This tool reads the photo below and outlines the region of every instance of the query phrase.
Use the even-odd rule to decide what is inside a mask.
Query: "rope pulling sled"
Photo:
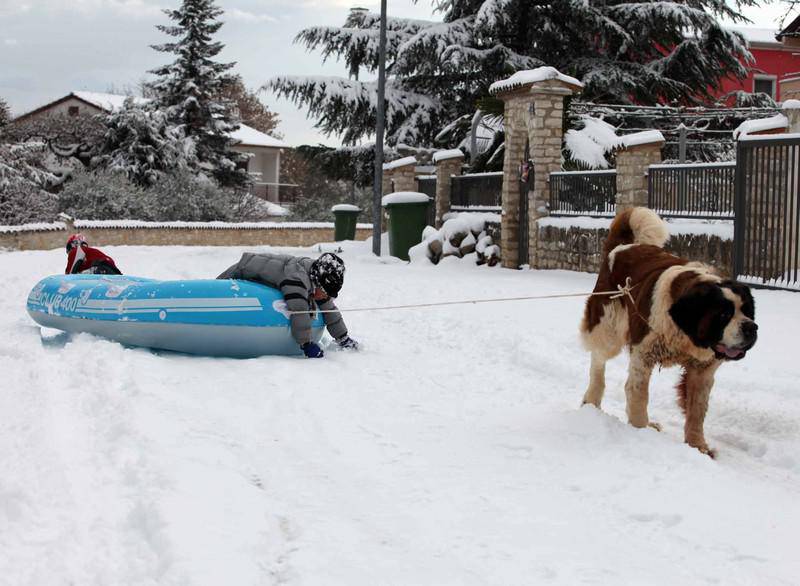
[[[631,277],[626,277],[625,285],[617,285],[617,290],[588,293],[575,293],[517,297],[436,302],[431,303],[353,308],[342,308],[335,310],[320,310],[311,313],[323,314],[328,313],[335,313],[373,311],[422,308],[466,304],[471,304],[548,299],[578,297],[607,296],[611,299],[627,297],[635,307],[635,303],[631,291],[638,285],[631,285]],[[289,315],[310,313],[306,311],[288,311]]]

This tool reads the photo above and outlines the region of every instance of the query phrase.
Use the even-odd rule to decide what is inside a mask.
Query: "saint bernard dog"
[[[685,414],[685,442],[713,458],[714,454],[706,443],[703,426],[715,372],[724,361],[742,359],[756,342],[758,325],[754,322],[754,301],[748,287],[724,278],[708,265],[679,258],[665,251],[662,247],[669,237],[667,225],[655,212],[643,207],[635,207],[619,214],[612,223],[604,248],[602,263],[594,292],[614,291],[628,282],[631,286],[630,294],[615,298],[608,296],[591,296],[587,301],[580,329],[584,345],[591,354],[589,384],[582,403],[600,407],[605,387],[605,364],[627,346],[630,350],[629,372],[625,387],[627,416],[630,424],[636,427],[660,428],[648,418],[648,388],[652,369],[657,365],[665,366],[680,365],[683,370],[678,389],[678,402]]]

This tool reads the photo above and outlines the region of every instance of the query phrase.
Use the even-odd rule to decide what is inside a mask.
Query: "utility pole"
[[[381,253],[381,224],[382,210],[381,203],[382,193],[383,155],[385,104],[385,70],[386,48],[386,22],[387,0],[381,0],[379,43],[379,66],[378,70],[377,107],[374,178],[373,191],[373,253],[379,257]]]

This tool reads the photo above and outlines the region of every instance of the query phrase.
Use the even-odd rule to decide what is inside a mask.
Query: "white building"
[[[278,139],[241,123],[239,129],[232,133],[231,137],[235,142],[232,150],[252,154],[247,164],[247,171],[253,176],[254,184],[251,191],[272,202],[280,202],[279,186],[281,155],[282,150],[290,146]],[[17,121],[48,116],[61,115],[73,116],[109,113],[122,107],[128,96],[115,94],[78,91],[53,101],[17,117]],[[149,100],[144,98],[134,97],[135,103],[145,103]]]

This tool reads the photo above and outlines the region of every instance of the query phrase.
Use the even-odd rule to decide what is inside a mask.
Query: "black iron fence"
[[[455,211],[473,211],[477,210],[498,211],[502,208],[502,192],[503,172],[498,172],[471,174],[452,177],[451,186],[451,209]]]
[[[755,285],[800,290],[800,135],[791,134],[781,137],[745,137],[737,144],[737,164],[735,181],[734,270],[737,279]]]
[[[428,225],[433,226],[435,222],[436,200],[436,175],[428,175],[426,176],[417,176],[417,180],[418,192],[423,193],[429,196],[431,200],[428,210]]]
[[[736,162],[706,163],[663,165],[650,165],[648,172],[648,207],[666,216],[675,217],[708,218],[732,218],[734,214],[734,182]]]
[[[550,174],[550,196],[549,207],[551,215],[613,215],[615,211],[616,190],[616,170],[603,170],[601,171],[577,171],[555,172]]]

